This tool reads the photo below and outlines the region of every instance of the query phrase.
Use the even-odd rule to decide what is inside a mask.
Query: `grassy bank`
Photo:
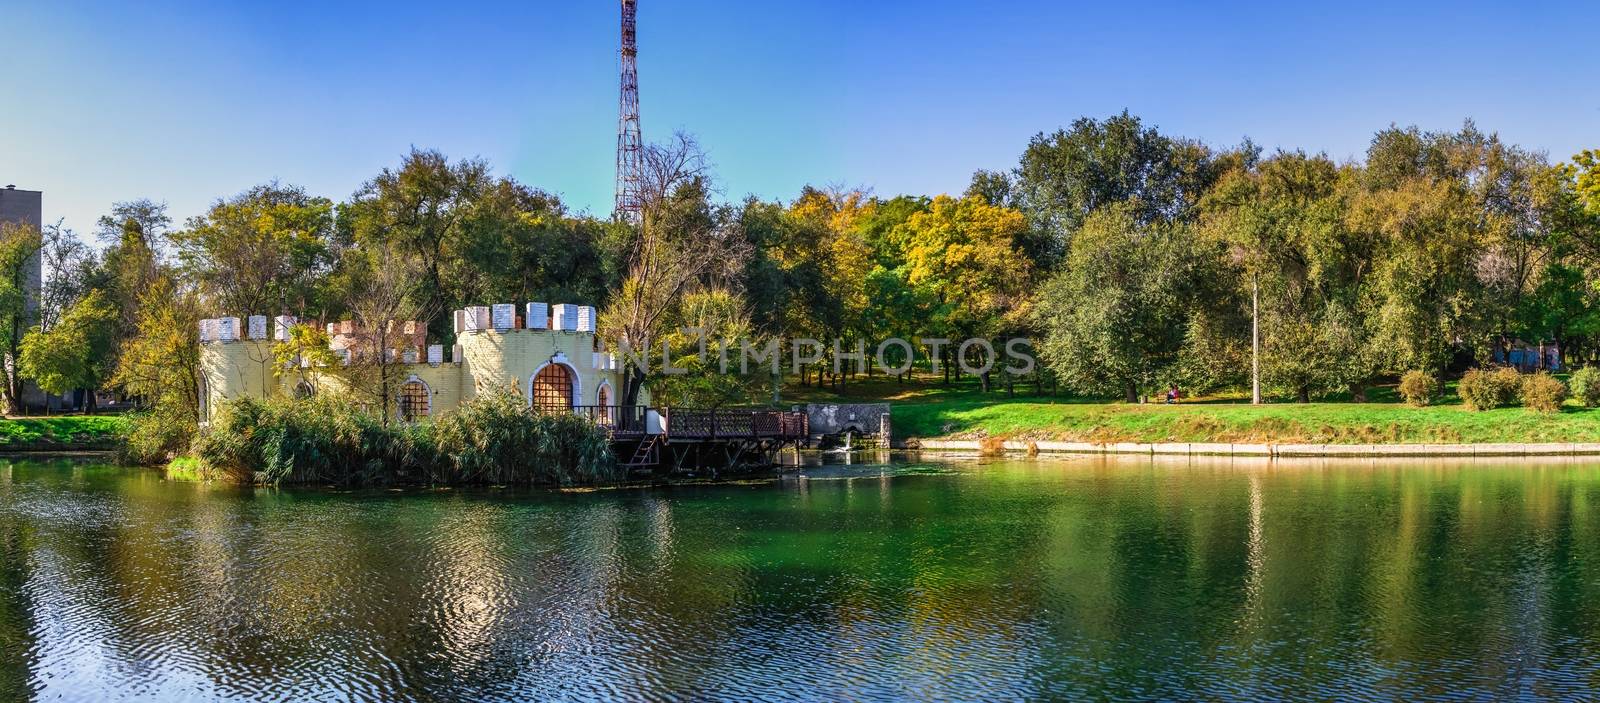
[[[795,388],[786,389],[785,402],[865,402],[881,400],[891,401],[896,437],[971,439],[994,437],[1011,439],[1109,442],[1346,443],[1490,443],[1513,442],[1600,442],[1600,410],[1585,409],[1570,400],[1559,414],[1542,415],[1517,406],[1476,413],[1464,408],[1450,386],[1439,404],[1417,409],[1399,402],[1390,388],[1378,388],[1368,395],[1373,402],[1272,403],[1254,407],[1241,398],[1196,398],[1174,405],[1121,403],[1024,394],[980,393],[973,383],[947,387],[931,384],[902,385],[875,381],[846,387],[841,393]]]
[[[32,418],[0,418],[0,450],[35,450],[93,448],[115,448],[127,431],[127,421],[119,416],[63,416]]]

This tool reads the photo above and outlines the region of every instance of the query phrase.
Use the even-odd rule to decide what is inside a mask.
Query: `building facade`
[[[418,420],[447,413],[480,394],[497,389],[514,390],[532,406],[549,412],[577,408],[613,408],[618,405],[623,379],[617,356],[604,350],[595,332],[596,313],[593,307],[566,304],[550,305],[535,302],[521,307],[509,304],[469,307],[453,312],[457,342],[448,354],[441,344],[424,345],[425,326],[416,322],[392,322],[383,339],[392,340],[386,352],[399,372],[392,375],[400,384],[389,412],[404,420]],[[299,397],[340,390],[345,378],[334,370],[304,362],[279,364],[275,349],[288,341],[296,319],[285,315],[270,319],[259,315],[246,318],[226,317],[200,321],[201,414],[208,422],[228,401],[244,398]],[[356,342],[365,332],[349,321],[326,325],[337,364],[348,364]]]
[[[42,202],[42,192],[19,189],[9,184],[0,189],[0,223],[28,227],[36,233],[43,227]],[[19,335],[38,322],[39,307],[42,294],[42,251],[36,251],[25,264],[21,284],[24,296],[24,314],[20,329],[11,332]],[[46,408],[61,409],[69,404],[63,398],[45,393],[31,381],[24,381],[20,401],[23,408],[37,410]]]

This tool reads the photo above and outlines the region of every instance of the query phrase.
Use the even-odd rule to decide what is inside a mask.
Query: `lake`
[[[519,490],[357,491],[246,488],[163,481],[157,473],[79,463],[0,462],[0,698],[323,700],[374,699],[557,700],[930,700],[1195,697],[1248,700],[1575,697],[1600,687],[1600,462],[1522,459],[1429,461],[1094,458],[1070,459],[948,459],[805,468],[803,475],[751,483],[567,492]]]

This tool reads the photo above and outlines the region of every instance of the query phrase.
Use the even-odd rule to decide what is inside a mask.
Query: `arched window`
[[[295,387],[295,399],[307,399],[315,396],[315,388],[307,381],[302,381]]]
[[[534,378],[532,385],[531,402],[534,409],[541,411],[554,411],[570,409],[573,405],[573,388],[571,375],[567,367],[559,363],[550,363],[543,367]]]
[[[403,421],[409,422],[428,417],[430,412],[430,401],[428,388],[421,382],[413,380],[407,382],[401,386],[399,397],[399,404],[400,416]]]
[[[606,384],[599,385],[597,393],[597,405],[599,406],[596,413],[596,418],[600,424],[609,425],[614,424],[610,400],[610,386]]]

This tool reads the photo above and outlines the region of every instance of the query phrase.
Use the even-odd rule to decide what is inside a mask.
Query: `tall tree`
[[[20,372],[37,383],[42,390],[62,396],[76,389],[88,389],[87,410],[92,413],[95,408],[95,391],[103,386],[114,370],[113,346],[116,342],[120,311],[103,290],[93,290],[79,300],[60,317],[57,323],[47,330],[37,326],[24,337],[20,351]]]
[[[167,212],[167,204],[146,198],[114,203],[109,214],[101,216],[97,221],[97,237],[104,245],[115,246],[124,242],[130,231],[137,233],[143,246],[158,256],[163,250],[172,221]],[[132,222],[137,226],[130,229],[128,222]]]
[[[1053,239],[1053,251],[1040,252],[1039,261],[1047,265],[1070,248],[1071,238],[1095,210],[1121,202],[1135,222],[1144,223],[1187,218],[1215,176],[1210,149],[1195,141],[1165,136],[1126,111],[1101,121],[1086,117],[1074,121],[1069,129],[1034,136],[1024,153],[1015,175],[1014,192],[1020,206],[1038,230]]]
[[[1033,266],[1021,247],[1028,229],[1021,212],[993,205],[978,197],[953,198],[939,195],[925,212],[914,214],[896,231],[905,251],[906,284],[925,293],[920,297],[935,304],[927,321],[933,333],[941,333],[957,341],[981,335],[992,336],[1013,332],[1024,326],[1029,313],[1026,294],[1033,275]],[[988,391],[989,373],[981,376],[984,391]],[[972,359],[973,365],[982,366],[987,362]]]
[[[748,242],[741,234],[726,226],[732,212],[711,203],[709,180],[702,167],[705,159],[692,139],[681,137],[669,143],[646,146],[644,162],[646,188],[642,189],[642,218],[626,245],[627,276],[600,316],[601,336],[618,345],[648,356],[650,348],[663,342],[686,294],[700,290],[726,287],[735,282],[746,263]],[[638,405],[641,389],[659,369],[640,370],[635,364],[625,363],[621,405]]]
[[[1223,256],[1220,249],[1195,236],[1191,226],[1182,223],[1142,222],[1136,203],[1106,206],[1089,216],[1074,240],[1064,267],[1042,288],[1037,305],[1037,320],[1045,335],[1039,348],[1042,357],[1061,378],[1078,391],[1095,394],[1116,393],[1133,403],[1139,399],[1141,390],[1167,378],[1174,369],[1196,308],[1217,298],[1217,263]]]
[[[200,365],[197,332],[200,315],[195,293],[185,288],[171,276],[163,274],[157,277],[138,298],[135,333],[123,342],[110,383],[175,424],[192,430],[200,418]],[[173,442],[181,443],[184,438],[181,433]]]
[[[557,197],[504,178],[486,189],[464,223],[461,265],[479,272],[478,289],[486,301],[546,301],[598,305],[613,284],[611,254],[606,245],[611,233],[606,223],[569,215]]]
[[[39,254],[42,245],[41,232],[31,224],[0,223],[0,351],[5,356],[0,361],[0,373],[7,412],[14,413],[21,411],[22,378],[18,368],[22,341],[33,322],[28,303],[35,259]]]
[[[187,227],[171,234],[179,261],[217,311],[245,315],[259,314],[302,313],[313,306],[319,285],[332,265],[333,205],[329,199],[309,196],[303,188],[275,183],[258,186],[234,197],[216,202],[205,214],[188,220]]]
[[[38,324],[47,331],[75,303],[94,288],[103,287],[105,283],[96,253],[59,221],[43,228],[41,256],[42,272],[42,286],[39,304]]]
[[[386,244],[363,248],[364,260],[353,276],[354,283],[353,294],[349,304],[354,329],[342,362],[328,367],[329,373],[341,379],[344,391],[360,406],[377,415],[385,425],[396,415],[398,394],[405,378],[404,351],[414,349],[414,336],[403,328],[405,322],[415,320],[418,307],[409,293],[408,274],[402,267],[390,265],[393,255]]]
[[[448,313],[480,295],[481,271],[464,264],[463,255],[471,238],[469,228],[478,201],[496,184],[487,164],[480,160],[465,160],[453,163],[438,151],[412,149],[398,169],[386,169],[359,189],[340,214],[340,226],[347,231],[343,236],[357,247],[385,248],[396,258],[384,264],[405,269],[406,296],[436,338],[447,339],[452,334]]]
[[[1312,395],[1350,388],[1359,396],[1372,370],[1363,368],[1365,332],[1359,304],[1361,283],[1371,264],[1371,244],[1346,226],[1346,180],[1355,176],[1323,156],[1309,156],[1301,152],[1281,152],[1271,157],[1235,168],[1223,175],[1204,201],[1204,232],[1225,242],[1241,278],[1238,299],[1244,300],[1252,319],[1252,347],[1258,348],[1261,377],[1267,385],[1307,403]]]

